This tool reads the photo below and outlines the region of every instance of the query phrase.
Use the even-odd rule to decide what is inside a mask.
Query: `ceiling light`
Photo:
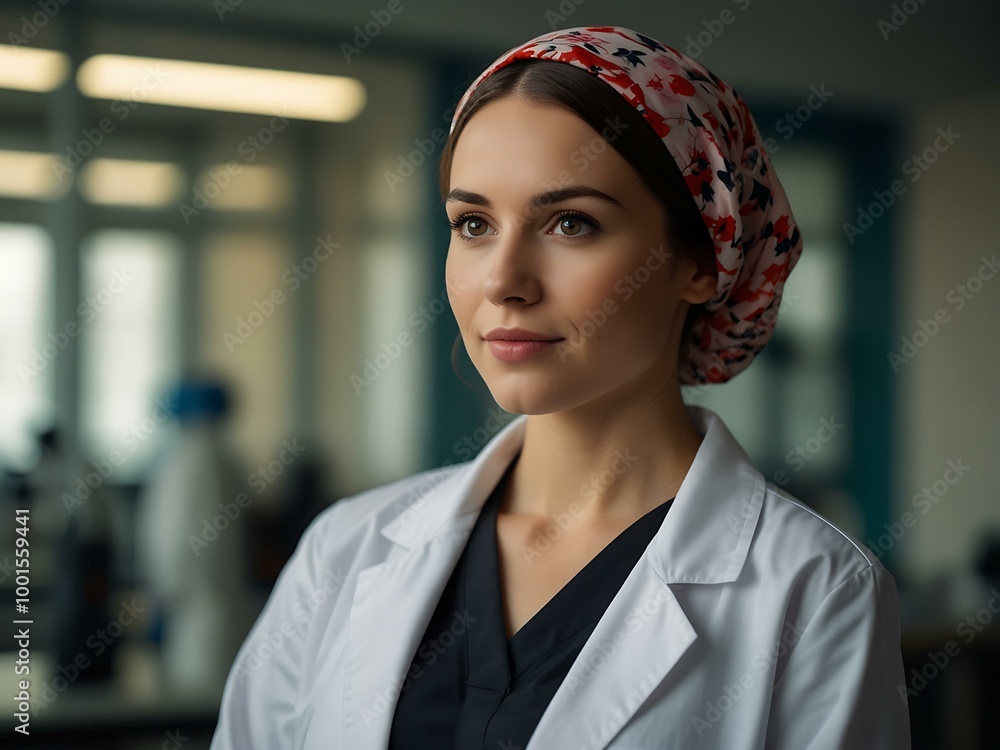
[[[47,92],[58,88],[65,79],[69,70],[69,62],[66,55],[55,51],[0,44],[0,88],[39,92]]]
[[[169,162],[144,161],[97,158],[90,161],[82,168],[80,176],[80,190],[84,198],[90,202],[99,204],[147,207],[163,207],[178,202],[184,187],[184,172],[180,166]]]
[[[359,114],[366,102],[365,88],[358,80],[346,77],[165,59],[102,54],[87,59],[81,66],[77,78],[78,87],[86,95],[97,98],[119,99],[212,110],[277,115],[291,118],[335,122],[349,121]]]
[[[60,182],[55,169],[57,161],[56,154],[33,152],[0,150],[0,196],[29,199],[51,200],[60,197],[71,184],[70,180]]]
[[[210,195],[206,189],[214,180],[213,175],[227,174],[231,175],[225,186],[212,191],[215,196],[209,199],[210,209],[233,210],[275,211],[283,209],[290,205],[293,189],[292,181],[287,171],[276,167],[255,165],[238,165],[238,170],[233,174],[226,164],[217,164],[204,171],[197,180],[196,189],[201,190],[206,196]]]

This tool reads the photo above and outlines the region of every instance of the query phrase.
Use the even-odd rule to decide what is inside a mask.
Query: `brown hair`
[[[611,123],[616,124],[606,141],[621,155],[664,209],[665,234],[670,252],[694,260],[701,270],[716,275],[716,257],[714,244],[697,206],[673,157],[653,128],[638,111],[613,88],[581,68],[567,63],[532,58],[514,61],[493,73],[478,85],[464,106],[444,147],[439,164],[439,185],[442,202],[446,201],[450,186],[451,165],[457,141],[470,118],[487,103],[514,96],[536,103],[560,106],[572,112],[596,132],[603,134]],[[704,303],[690,306],[681,339],[681,359],[691,323],[702,311]],[[455,362],[457,341],[453,349],[453,366]],[[670,268],[676,272],[676,265],[670,264]]]

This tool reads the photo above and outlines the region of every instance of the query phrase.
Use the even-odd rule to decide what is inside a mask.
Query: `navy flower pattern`
[[[783,189],[776,176],[758,128],[748,108],[737,91],[693,59],[659,41],[620,26],[592,26],[550,31],[504,53],[477,77],[459,101],[452,122],[451,130],[473,90],[489,75],[517,59],[534,58],[563,62],[581,67],[614,88],[649,122],[677,163],[715,244],[718,278],[715,292],[691,327],[687,363],[679,372],[682,384],[723,383],[746,368],[769,341],[773,333],[785,281],[801,255],[803,241]]]

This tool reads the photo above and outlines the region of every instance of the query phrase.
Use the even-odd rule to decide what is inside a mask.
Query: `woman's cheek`
[[[468,307],[470,294],[473,288],[454,262],[448,261],[446,266],[445,283],[449,302],[456,316]]]
[[[610,278],[595,278],[591,277],[579,280],[575,286],[570,299],[574,300],[575,316],[580,326],[585,322],[590,326],[595,326],[603,328],[616,322],[615,318],[621,313],[623,305],[614,289],[614,280]]]
[[[476,307],[476,302],[467,294],[459,292],[449,294],[453,315],[463,335],[471,335],[475,323]]]

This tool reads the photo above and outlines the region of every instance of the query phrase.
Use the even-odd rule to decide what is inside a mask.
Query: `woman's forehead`
[[[518,100],[509,98],[489,103],[471,117],[457,141],[451,165],[451,187],[479,193],[499,189],[510,190],[518,185],[531,194],[583,184],[608,192],[616,186],[620,191],[632,173],[626,161],[597,133],[575,114],[562,107],[526,104]]]

